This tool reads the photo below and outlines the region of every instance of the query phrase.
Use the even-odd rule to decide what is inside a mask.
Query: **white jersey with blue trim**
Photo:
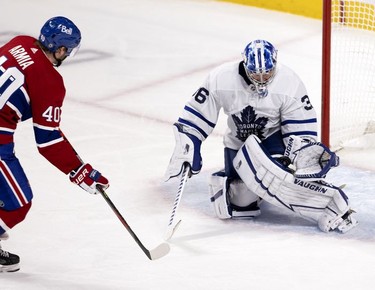
[[[272,147],[272,143],[284,144],[290,135],[295,135],[315,141],[317,137],[317,120],[315,110],[310,102],[305,86],[296,73],[286,66],[278,64],[275,77],[268,86],[268,94],[264,97],[258,95],[254,86],[248,78],[243,67],[243,62],[230,62],[222,65],[211,71],[203,84],[194,94],[192,99],[188,101],[179,120],[188,130],[203,141],[213,130],[218,120],[221,108],[228,117],[227,122],[228,127],[224,137],[224,146],[236,150],[240,148],[250,134],[254,134]]]

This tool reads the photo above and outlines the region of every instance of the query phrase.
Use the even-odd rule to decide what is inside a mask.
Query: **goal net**
[[[365,134],[375,133],[375,0],[340,1],[334,0],[323,0],[323,59],[322,82],[322,142],[333,148],[344,147]]]

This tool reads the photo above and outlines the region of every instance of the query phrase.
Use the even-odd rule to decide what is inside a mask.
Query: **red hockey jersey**
[[[17,36],[0,48],[0,144],[6,144],[14,142],[13,137],[18,122],[32,118],[35,138],[39,152],[50,162],[60,170],[66,174],[79,167],[81,163],[70,143],[65,140],[59,126],[61,118],[62,107],[65,95],[65,87],[62,77],[48,59],[44,53],[36,43],[36,39],[28,36]]]

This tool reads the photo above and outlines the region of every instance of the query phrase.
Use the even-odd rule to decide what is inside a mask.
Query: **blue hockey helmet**
[[[264,40],[254,40],[247,45],[244,50],[242,54],[243,56],[245,72],[254,85],[259,95],[264,96],[268,95],[267,85],[272,81],[274,77],[276,72],[277,56],[277,51],[273,45],[269,42]]]
[[[63,47],[67,48],[66,56],[73,55],[78,51],[80,44],[81,39],[81,35],[80,31],[76,25],[72,21],[65,17],[59,16],[50,19],[45,23],[41,29],[39,39],[40,43],[50,51],[54,53],[58,48]]]

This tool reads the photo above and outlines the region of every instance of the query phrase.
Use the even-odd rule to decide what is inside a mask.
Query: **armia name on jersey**
[[[29,66],[33,64],[34,64],[34,62],[25,50],[21,45],[19,45],[9,50],[10,54],[11,53],[18,63],[22,68],[22,70],[24,70]]]

